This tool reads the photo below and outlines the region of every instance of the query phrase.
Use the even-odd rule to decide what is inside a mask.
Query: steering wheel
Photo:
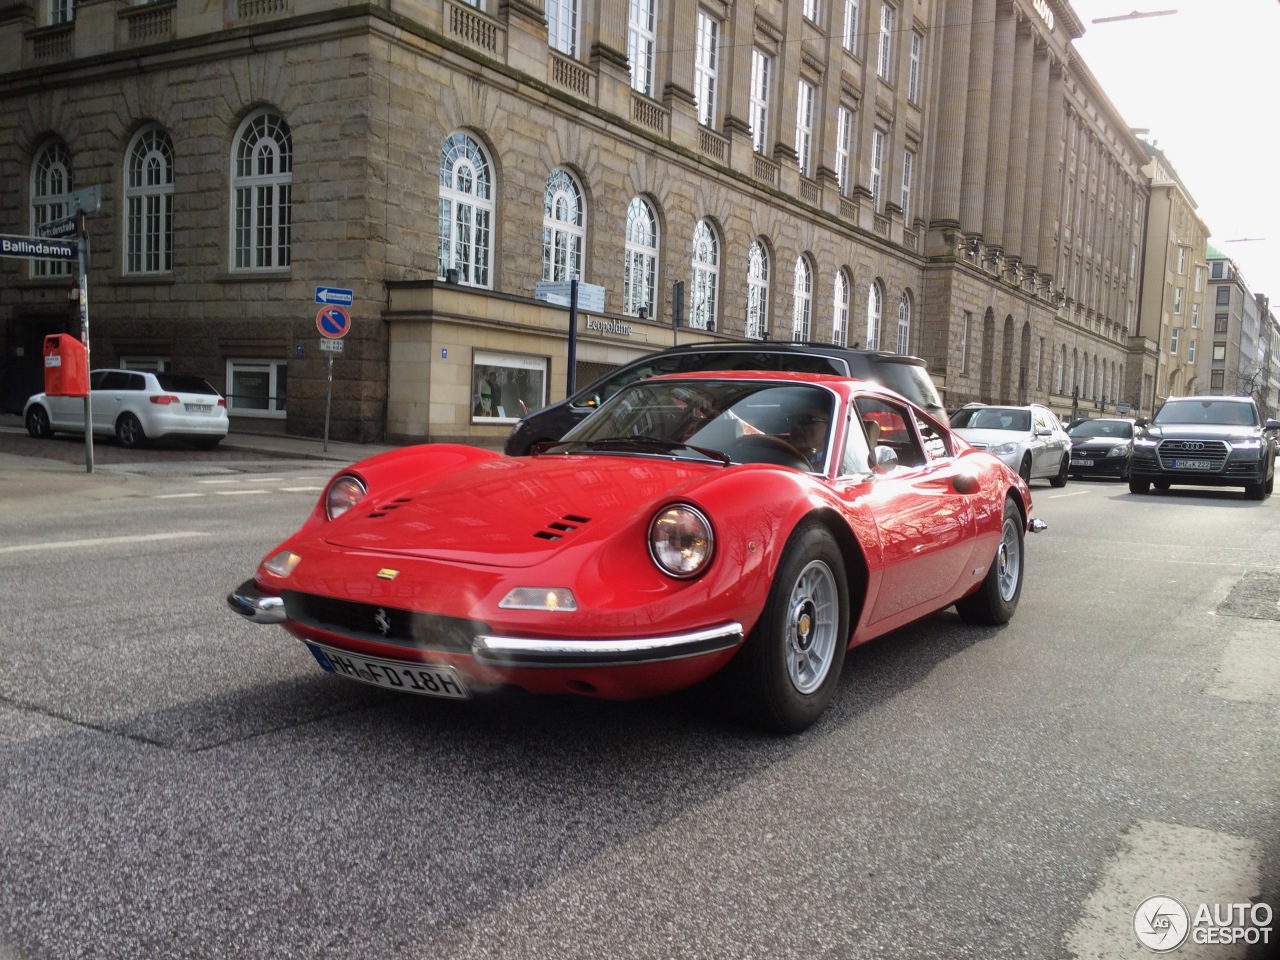
[[[807,457],[793,445],[779,437],[769,434],[748,434],[735,439],[731,456],[741,449],[743,456],[734,458],[750,463],[769,463],[808,471],[812,469],[812,465]]]

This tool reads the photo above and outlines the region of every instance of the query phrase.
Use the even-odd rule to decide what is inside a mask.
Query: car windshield
[[[1155,425],[1189,424],[1256,426],[1257,422],[1252,405],[1236,401],[1209,399],[1178,399],[1167,401],[1153,419]]]
[[[891,360],[874,364],[874,378],[896,392],[922,405],[941,420],[945,418],[944,408],[936,387],[924,366],[919,364]]]
[[[1094,437],[1105,438],[1130,439],[1133,435],[1132,425],[1126,421],[1092,420],[1082,422],[1070,428],[1067,432],[1072,438],[1089,438]]]
[[[977,407],[962,409],[951,416],[951,426],[960,429],[981,429],[1020,432],[1029,432],[1031,428],[1031,414],[1029,410],[997,407]]]
[[[824,470],[832,437],[836,396],[831,390],[815,385],[753,381],[715,380],[645,380],[627,386],[545,452],[553,454],[592,452],[678,455],[740,463],[773,463],[808,470]]]

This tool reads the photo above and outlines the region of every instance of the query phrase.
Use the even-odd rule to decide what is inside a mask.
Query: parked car
[[[713,344],[690,344],[669,348],[627,363],[565,399],[528,414],[517,423],[505,443],[504,451],[511,456],[527,455],[537,442],[556,440],[629,383],[656,375],[697,371],[748,370],[783,370],[812,373],[830,373],[878,382],[898,392],[942,420],[945,416],[940,398],[923,359],[898,354],[841,347],[830,344],[786,341],[756,341]]]
[[[1093,476],[1114,477],[1126,481],[1129,477],[1135,427],[1134,418],[1105,417],[1078,421],[1066,431],[1072,442],[1069,472],[1071,476]]]
[[[1140,433],[1135,437],[1129,484],[1130,491],[1136,494],[1146,493],[1151,487],[1166,491],[1172,484],[1204,486],[1242,486],[1248,499],[1263,500],[1273,492],[1277,450],[1276,431],[1280,429],[1280,420],[1264,419],[1252,397],[1192,396],[1168,399],[1149,422],[1139,419]]]
[[[1025,572],[1024,533],[1046,526],[1032,517],[1028,485],[1004,464],[956,440],[943,422],[875,383],[774,371],[667,375],[628,384],[561,441],[524,458],[473,447],[430,443],[380,454],[337,472],[300,529],[266,556],[253,575],[227,597],[230,608],[253,622],[282,624],[327,672],[394,691],[462,700],[506,684],[539,694],[628,699],[660,695],[711,680],[711,690],[750,722],[774,731],[800,731],[820,717],[836,689],[846,649],[954,604],[964,621],[990,625],[1005,623],[1017,608]],[[922,425],[943,448],[929,456]]]
[[[952,414],[950,421],[957,434],[975,447],[994,454],[1015,470],[1027,481],[1047,477],[1053,487],[1064,487],[1068,479],[1072,452],[1072,442],[1056,416],[1048,408],[1038,404],[1025,406],[969,406]]]
[[[204,449],[212,449],[227,435],[229,422],[225,398],[202,378],[181,374],[120,369],[96,369],[90,372],[91,413],[94,434],[112,436],[124,447],[135,447],[151,439],[180,438]],[[82,397],[50,396],[40,392],[27,400],[22,416],[30,435],[36,438],[47,438],[58,432],[84,433],[84,401]]]

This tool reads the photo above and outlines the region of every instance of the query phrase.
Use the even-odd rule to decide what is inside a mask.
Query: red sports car
[[[1027,484],[996,457],[970,448],[943,423],[891,391],[869,382],[804,374],[721,372],[660,377],[631,384],[559,441],[519,458],[462,445],[418,445],[374,456],[338,472],[299,531],[279,546],[227,600],[234,610],[256,623],[278,623],[307,646],[323,670],[391,690],[460,699],[507,684],[536,693],[627,699],[665,694],[712,679],[716,693],[754,724],[782,732],[800,731],[818,719],[834,693],[847,649],[953,604],[967,622],[1001,625],[1016,611],[1024,576],[1024,532],[1039,530]]]

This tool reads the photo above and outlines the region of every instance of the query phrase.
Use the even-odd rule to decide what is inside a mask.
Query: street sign
[[[89,214],[98,212],[101,206],[101,193],[102,189],[100,185],[94,185],[70,192],[69,197],[70,205],[73,211],[79,210]]]
[[[315,293],[315,303],[334,304],[350,307],[353,303],[353,290],[323,286],[317,286]]]
[[[0,235],[0,256],[34,259],[76,260],[80,257],[77,242],[34,237]]]
[[[538,281],[535,288],[535,298],[540,300],[568,307],[570,303],[572,281]],[[604,286],[578,282],[578,309],[590,313],[604,313]]]
[[[316,321],[318,330],[325,338],[340,339],[349,331],[351,324],[351,317],[347,310],[340,306],[325,306],[317,314]]]
[[[37,227],[37,232],[40,237],[48,239],[69,237],[75,235],[77,231],[77,217],[71,216],[48,222]]]
[[[319,347],[322,352],[337,353],[344,353],[345,341],[340,339],[322,339],[319,343]]]

